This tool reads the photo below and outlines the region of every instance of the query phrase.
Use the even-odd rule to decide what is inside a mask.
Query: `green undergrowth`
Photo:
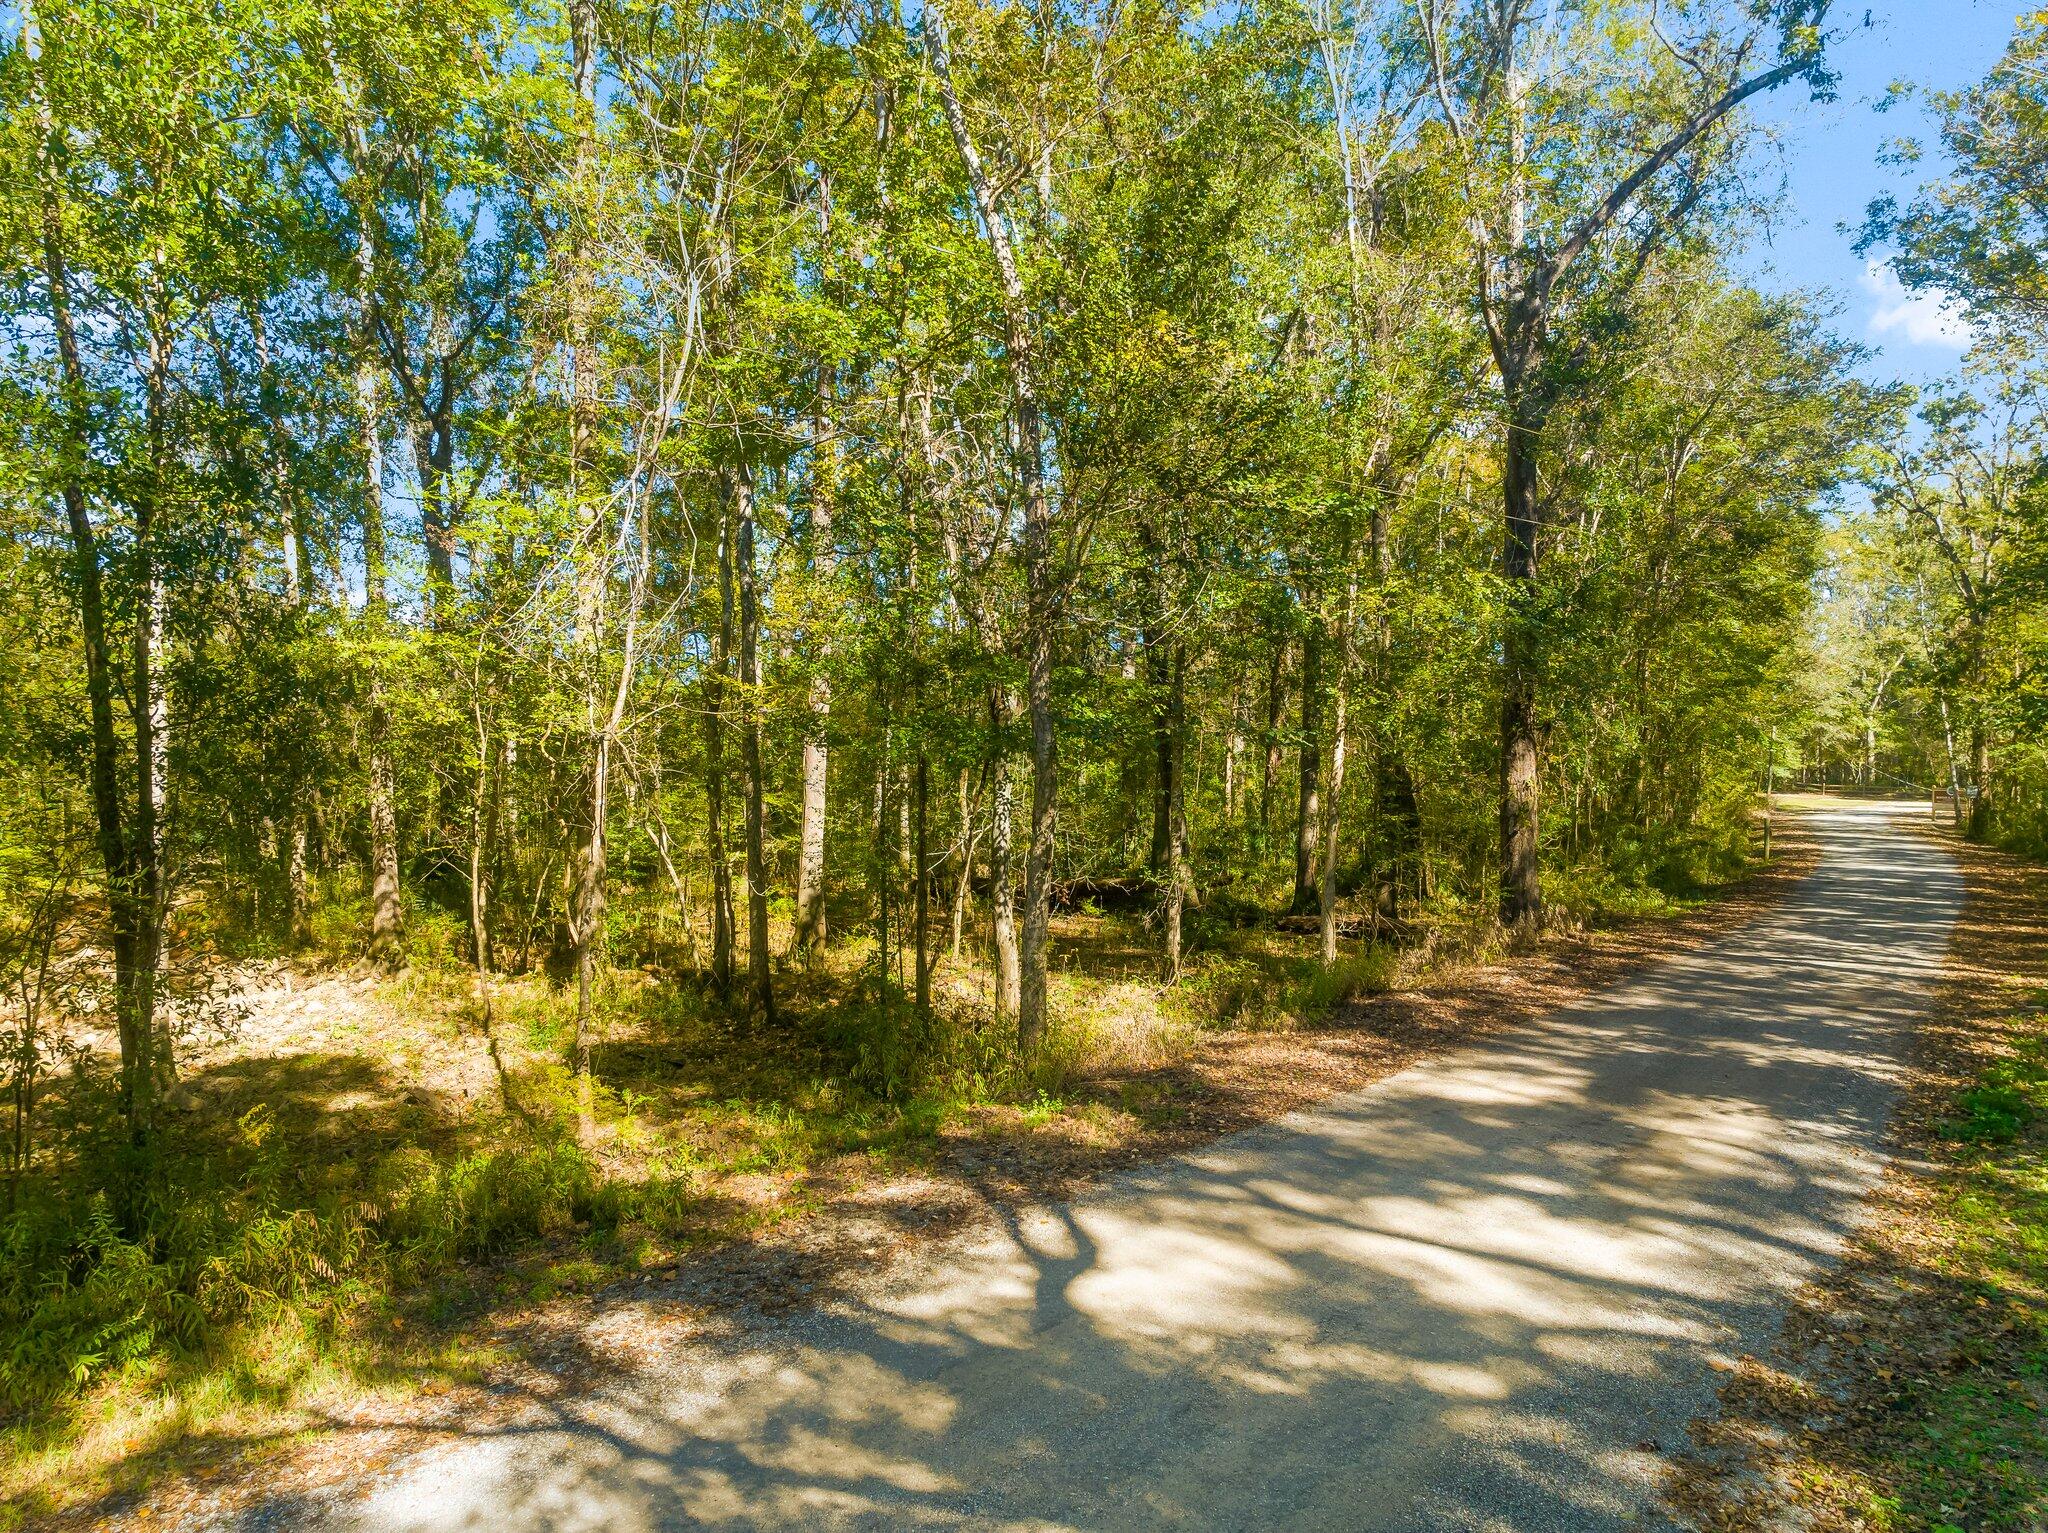
[[[1958,1096],[1944,1130],[1955,1151],[1955,1177],[1942,1190],[1924,1284],[1941,1298],[1946,1331],[1931,1360],[1905,1377],[1892,1413],[1899,1427],[1885,1435],[1880,1456],[1868,1469],[1870,1523],[1879,1529],[1941,1533],[2035,1533],[2048,1517],[2048,1014],[2036,1014],[2013,1025],[2018,1045]]]
[[[871,1176],[928,1163],[944,1137],[1051,1133],[1098,1142],[1174,1116],[1170,1095],[1146,1090],[1143,1072],[1215,1030],[1320,1026],[1354,1000],[1427,977],[1413,950],[1346,941],[1334,966],[1319,962],[1311,939],[1198,912],[1177,984],[1160,975],[1155,935],[1137,915],[1062,917],[1048,1041],[1027,1066],[988,1005],[993,980],[973,951],[939,962],[930,1015],[876,989],[871,951],[850,937],[811,972],[781,971],[777,1022],[765,1027],[727,1011],[631,924],[630,906],[595,997],[595,1134],[577,1133],[573,995],[537,972],[492,983],[493,1073],[486,1074],[483,1018],[452,919],[409,911],[407,969],[376,987],[370,1008],[281,1053],[230,1050],[189,1073],[139,1198],[119,1210],[106,1190],[121,1184],[109,1082],[88,1068],[54,1090],[43,1111],[44,1153],[0,1227],[0,1524],[188,1468],[211,1453],[288,1439],[318,1423],[327,1402],[475,1377],[494,1352],[485,1319],[672,1264],[685,1250],[752,1235],[815,1209],[819,1172]],[[344,959],[360,912],[343,899],[314,910],[310,948]],[[1427,916],[1440,933],[1484,925],[1448,907]],[[266,949],[221,930],[216,949],[254,957]],[[436,1079],[434,1060],[467,1059],[466,1078]]]

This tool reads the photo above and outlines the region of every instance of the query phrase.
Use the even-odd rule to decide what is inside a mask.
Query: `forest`
[[[600,1283],[801,1209],[797,1193],[735,1211],[721,1178],[800,1175],[828,1155],[903,1155],[960,1121],[1091,1121],[1074,1083],[1220,1030],[1304,1027],[1438,954],[1533,950],[1557,931],[1696,903],[1768,855],[1767,789],[1818,782],[1936,795],[1973,839],[2048,852],[2048,18],[2024,19],[1995,71],[1932,106],[1922,191],[1869,208],[1863,246],[1973,327],[1957,379],[1932,389],[1877,384],[1829,294],[1766,289],[1747,254],[1781,216],[1779,141],[1839,88],[1830,49],[1865,18],[1814,0],[1263,0],[1210,10],[1156,0],[442,0],[15,0],[0,61],[0,1017],[8,1158],[0,1238],[0,1409],[15,1496],[221,1413],[278,1409],[496,1301]]]

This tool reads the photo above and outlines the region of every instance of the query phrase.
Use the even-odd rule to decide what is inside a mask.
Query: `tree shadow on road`
[[[705,1317],[668,1355],[600,1393],[565,1393],[457,1435],[358,1506],[321,1514],[329,1525],[399,1530],[738,1527],[1262,1527],[1591,1529],[1642,1525],[1665,1459],[1713,1393],[1712,1362],[1771,1334],[1789,1291],[1836,1248],[1874,1169],[1904,1032],[1940,959],[1957,883],[1943,858],[1853,816],[1830,827],[1830,858],[1788,908],[1539,1025],[1114,1182],[1072,1206],[992,1209],[924,1266],[856,1273],[820,1307]],[[574,1339],[570,1368],[604,1370],[604,1337],[634,1323],[627,1304]],[[315,1509],[279,1498],[243,1525],[311,1524]]]

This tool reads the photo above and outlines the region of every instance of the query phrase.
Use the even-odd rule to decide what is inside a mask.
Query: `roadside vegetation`
[[[2048,1505],[2048,866],[1952,840],[1963,860],[1970,887],[1931,1020],[1922,1030],[1897,1130],[1896,1159],[1842,1265],[1803,1293],[1776,1351],[1745,1362],[1723,1391],[1723,1414],[1701,1432],[1707,1450],[1675,1478],[1677,1503],[1707,1529],[1755,1533],[1797,1520],[1820,1533],[2033,1533]]]
[[[1974,203],[2033,173],[2038,134],[1958,135],[1961,195],[1871,215],[1907,282],[1965,292],[1985,328],[1962,392],[1880,388],[1821,299],[1759,290],[1741,253],[1770,208],[1765,102],[1829,96],[1844,17],[1822,0],[1499,7],[1493,0],[872,8],[755,3],[30,0],[0,52],[0,498],[0,1444],[0,1494],[35,1509],[117,1484],[132,1463],[315,1427],[362,1389],[426,1387],[487,1366],[492,1317],[808,1218],[827,1181],[891,1174],[966,1140],[1114,1141],[1196,1113],[1175,1073],[1217,1039],[1269,1039],[1482,958],[1535,955],[1589,923],[1684,912],[1758,860],[1758,792],[1791,780],[1946,782],[1973,837],[2019,841],[2048,821],[2039,695],[2042,388],[2024,200],[1972,223]]]
[[[675,1269],[693,1255],[796,1229],[831,1197],[959,1173],[957,1151],[1000,1150],[1014,1176],[1087,1170],[1186,1122],[1191,1055],[1222,1042],[1336,1022],[1352,1000],[1439,983],[1504,956],[1507,947],[1482,911],[1417,910],[1407,941],[1358,944],[1324,965],[1308,938],[1253,925],[1206,928],[1177,985],[1163,985],[1142,920],[1077,912],[1055,920],[1068,961],[1053,985],[1053,1032],[1028,1069],[986,1019],[990,971],[968,954],[936,975],[932,1016],[875,1013],[856,944],[838,946],[792,995],[775,1031],[737,1034],[732,1017],[681,974],[647,963],[609,966],[595,996],[597,1091],[585,1134],[569,1055],[577,999],[542,973],[494,976],[488,1034],[473,974],[416,919],[405,966],[382,972],[339,954],[218,959],[217,1026],[192,1038],[163,1121],[164,1166],[144,1241],[124,1234],[103,1191],[122,1144],[107,1128],[107,1089],[90,1067],[44,1081],[36,1102],[37,1173],[6,1221],[0,1275],[7,1413],[0,1443],[0,1516],[47,1512],[276,1447],[349,1411],[485,1381],[516,1359],[502,1322],[568,1296]],[[1559,884],[1560,924],[1651,923],[1703,907],[1717,884],[1692,875],[1670,894],[1649,885]]]

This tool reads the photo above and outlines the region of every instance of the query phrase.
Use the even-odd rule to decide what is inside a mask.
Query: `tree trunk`
[[[712,914],[711,977],[720,999],[730,1002],[733,976],[734,918],[729,861],[724,836],[724,713],[727,689],[725,685],[732,639],[732,561],[729,514],[722,519],[718,544],[720,619],[705,680],[706,838],[712,878]]]
[[[825,666],[831,651],[823,637],[813,634],[811,643],[814,672],[809,686],[807,728],[802,749],[802,794],[793,947],[811,965],[821,958],[828,935],[826,905],[826,821],[829,760],[827,738],[832,686]],[[820,409],[813,451],[809,541],[813,584],[826,597],[819,610],[828,610],[837,565],[832,526],[837,488],[836,448],[831,444],[825,410],[832,389],[830,370],[820,365]]]
[[[1273,791],[1279,775],[1282,757],[1280,724],[1285,704],[1285,668],[1288,646],[1284,640],[1275,644],[1272,652],[1266,696],[1264,739],[1265,745],[1258,806],[1259,822],[1262,832],[1269,832],[1271,827]]]
[[[414,442],[423,536],[428,564],[427,607],[429,625],[438,629],[445,620],[453,591],[453,563],[455,555],[455,531],[450,491],[454,462],[454,408],[455,378],[444,358],[435,403],[425,420],[408,431]],[[446,320],[436,316],[436,331],[446,331]]]
[[[1541,901],[1538,824],[1540,775],[1537,715],[1538,634],[1537,593],[1539,506],[1533,443],[1541,423],[1532,411],[1513,410],[1506,435],[1504,462],[1506,612],[1504,616],[1500,742],[1499,842],[1501,877],[1499,913],[1502,924],[1513,932],[1528,933],[1541,923]]]
[[[1335,918],[1339,819],[1346,764],[1348,707],[1353,651],[1352,631],[1356,605],[1357,583],[1355,574],[1349,578],[1344,604],[1338,619],[1338,660],[1331,730],[1331,767],[1319,825],[1321,859],[1318,898],[1322,962],[1327,966],[1336,963],[1337,939]]]
[[[1981,842],[1989,839],[1991,799],[1990,794],[1991,765],[1989,737],[1983,725],[1975,722],[1970,732],[1971,785],[1975,793],[1970,803],[1966,835],[1972,840]]]
[[[875,770],[874,809],[875,830],[872,857],[872,883],[875,896],[875,944],[877,964],[876,1002],[886,1005],[890,995],[891,942],[890,897],[894,858],[890,843],[890,807],[888,801],[889,770],[888,757],[893,730],[885,723],[883,731],[883,749]]]
[[[1151,698],[1153,762],[1153,816],[1148,866],[1154,877],[1164,881],[1167,877],[1178,754],[1172,719],[1173,658],[1163,631],[1167,622],[1164,554],[1149,528],[1141,528],[1140,543],[1147,566],[1147,604],[1150,609],[1142,641],[1147,688]]]
[[[1234,682],[1230,707],[1230,718],[1223,756],[1224,777],[1223,792],[1225,821],[1234,824],[1239,816],[1242,779],[1242,758],[1245,746],[1243,680],[1242,675]]]
[[[1014,795],[1007,762],[999,755],[992,765],[993,782],[990,836],[991,912],[995,954],[996,1008],[998,1020],[1016,1021],[1019,1015],[1021,980],[1013,876]]]
[[[1057,764],[1052,699],[1052,667],[1057,617],[1052,544],[1052,514],[1044,479],[1042,418],[1035,377],[1036,339],[1001,203],[976,149],[952,79],[947,19],[940,5],[925,9],[944,115],[978,207],[983,234],[997,270],[1003,302],[1004,346],[1016,433],[1015,459],[1022,496],[1022,546],[1025,592],[1026,704],[1031,733],[1032,801],[1026,860],[1017,1020],[1018,1051],[1027,1057],[1035,1053],[1045,1032],[1050,879],[1056,827]]]
[[[159,1098],[175,1084],[174,1040],[167,1017],[155,1005],[164,962],[163,941],[166,890],[162,839],[168,782],[169,700],[162,678],[165,643],[165,589],[158,565],[156,516],[165,496],[171,453],[167,412],[172,342],[152,318],[146,386],[146,429],[149,441],[150,468],[146,492],[136,498],[134,557],[140,601],[133,636],[133,671],[130,688],[137,779],[135,823],[129,849],[135,872],[138,926],[135,980],[138,992],[135,1011],[152,1026],[151,1063]]]
[[[813,966],[823,954],[827,936],[827,920],[825,900],[828,751],[825,735],[830,707],[830,682],[822,672],[811,678],[808,701],[808,730],[802,748],[802,792],[795,922],[792,945]]]
[[[1289,907],[1294,914],[1306,914],[1316,903],[1315,881],[1320,814],[1319,791],[1322,742],[1322,637],[1318,617],[1304,638],[1301,676],[1298,816],[1296,830],[1294,890]]]
[[[1959,830],[1963,827],[1965,812],[1961,778],[1955,747],[1953,726],[1946,696],[1938,698],[1944,729],[1944,739],[1946,763],[1951,796],[1953,826]]]
[[[761,724],[761,685],[754,490],[751,474],[743,465],[727,476],[736,519],[736,558],[740,606],[739,661],[744,704],[741,750],[745,798],[744,838],[749,920],[748,974],[749,1007],[762,1021],[773,1021],[774,1007],[769,940]]]
[[[387,967],[398,962],[402,929],[395,803],[395,771],[390,744],[391,718],[380,685],[373,685],[365,729],[369,769],[368,816],[371,857],[371,924],[368,951],[371,962]]]
[[[297,611],[307,600],[321,598],[322,588],[301,498],[294,489],[288,466],[288,449],[262,307],[253,301],[247,311],[258,364],[258,394],[263,420],[266,466],[282,518],[280,542],[288,604]]]
[[[594,1132],[594,1085],[592,1067],[595,963],[603,926],[610,749],[609,735],[601,732],[597,739],[586,803],[588,817],[574,898],[573,932],[577,989],[574,1046],[574,1062],[579,1138],[587,1144]]]
[[[112,659],[107,631],[101,556],[82,477],[92,451],[88,388],[72,314],[61,193],[48,152],[55,132],[40,68],[43,41],[33,0],[23,6],[23,52],[28,61],[36,114],[42,251],[47,302],[58,352],[65,454],[61,486],[78,585],[91,740],[90,775],[97,843],[106,880],[109,942],[115,969],[115,1011],[120,1054],[120,1101],[131,1149],[143,1158],[153,1149],[155,1122],[155,1075],[150,1058],[155,1019],[136,1010],[142,997],[135,984],[141,920],[118,776],[119,745],[114,724]],[[133,1230],[137,1211],[128,1188],[123,1186],[121,1219]]]
[[[1375,910],[1391,919],[1398,916],[1403,892],[1420,885],[1420,824],[1413,778],[1404,756],[1386,728],[1386,702],[1395,687],[1391,614],[1394,565],[1390,514],[1399,481],[1388,472],[1373,500],[1369,529],[1376,584],[1373,623],[1375,647],[1375,694],[1381,714],[1373,724],[1376,888],[1373,895]]]
[[[373,638],[381,637],[388,611],[386,531],[383,510],[383,451],[371,305],[373,256],[366,214],[357,249],[359,288],[354,386],[363,465],[361,521],[365,570],[365,610]],[[391,720],[378,656],[372,656],[366,727],[371,889],[371,923],[368,951],[371,961],[386,967],[398,961],[402,929],[395,804],[395,769],[390,746]]]
[[[810,684],[808,702],[810,731],[803,742],[801,776],[802,795],[797,888],[793,947],[813,966],[822,954],[828,934],[825,900],[826,845],[825,839],[828,774],[828,748],[824,737],[830,705],[830,682],[820,674]]]
[[[970,772],[964,767],[959,778],[958,807],[960,862],[951,907],[950,956],[956,963],[962,954],[966,908],[971,886],[975,855],[979,832],[975,825],[974,801],[970,796]]]
[[[303,789],[295,793],[289,816],[286,846],[286,883],[287,899],[286,922],[289,943],[294,947],[304,947],[310,940],[310,894],[308,868],[308,812],[303,802]]]
[[[915,765],[913,785],[914,860],[915,866],[914,912],[915,1004],[919,1015],[928,1015],[930,1010],[929,903],[930,867],[927,844],[929,803],[928,760],[921,747]]]
[[[1163,918],[1165,971],[1169,982],[1177,982],[1183,962],[1183,922],[1188,890],[1184,780],[1182,757],[1185,729],[1186,647],[1176,640],[1172,652],[1164,722],[1166,749],[1160,763],[1167,783]]]

